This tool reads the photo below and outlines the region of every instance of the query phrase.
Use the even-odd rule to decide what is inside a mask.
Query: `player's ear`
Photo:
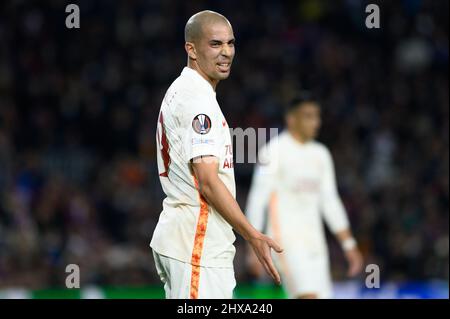
[[[196,52],[194,43],[190,42],[186,42],[185,45],[185,49],[190,59],[195,60],[196,60]]]

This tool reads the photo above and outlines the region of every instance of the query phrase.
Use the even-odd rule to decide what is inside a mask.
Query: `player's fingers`
[[[262,264],[267,274],[273,278],[273,275],[271,271],[269,266],[268,265],[266,261],[263,261]]]
[[[358,255],[358,256],[355,263],[356,263],[356,272],[359,273],[362,271],[363,265],[363,259],[361,255]]]
[[[266,273],[272,277],[274,276],[272,274],[270,268],[264,257],[263,256],[260,260],[261,264],[266,272]]]
[[[275,266],[274,265],[272,260],[270,248],[265,251],[264,258],[267,265],[270,270],[270,273],[272,277],[277,284],[281,284],[281,279],[279,274]],[[281,248],[276,242],[269,238],[268,245],[268,246],[273,248],[278,252],[282,252]]]
[[[349,268],[347,272],[347,276],[352,277],[356,276],[355,275],[355,270],[353,265],[349,265]]]
[[[349,267],[348,275],[351,277],[353,277],[359,274],[362,268],[362,263],[360,259],[358,258],[356,258],[351,260]]]
[[[270,249],[270,245],[266,242],[266,245],[261,247],[261,250],[256,250],[257,255],[266,272],[270,275],[277,284],[280,284],[281,280],[279,275],[274,265],[273,264],[271,257]]]
[[[349,276],[353,277],[359,274],[360,271],[359,270],[357,265],[355,265],[352,267],[351,268],[349,272]]]
[[[355,269],[355,265],[353,261],[353,260],[350,259],[349,262],[347,275],[350,277],[353,277],[354,275]]]
[[[268,243],[270,247],[274,249],[277,253],[281,253],[283,250],[281,246],[276,242],[272,239],[269,239]]]
[[[279,274],[276,268],[273,263],[272,259],[270,255],[266,255],[264,258],[264,260],[269,270],[269,273],[273,279],[277,284],[279,284],[281,283],[281,279]]]
[[[356,269],[356,274],[358,274],[362,271],[363,267],[363,260],[362,259],[358,260],[358,261]]]

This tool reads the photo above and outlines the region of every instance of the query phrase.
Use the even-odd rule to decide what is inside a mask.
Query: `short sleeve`
[[[183,142],[183,156],[187,163],[188,162],[195,157],[211,155],[220,158],[220,131],[218,111],[214,100],[194,98],[184,102],[178,110],[181,139]]]

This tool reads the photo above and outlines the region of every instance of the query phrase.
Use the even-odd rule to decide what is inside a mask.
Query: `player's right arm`
[[[198,181],[199,190],[201,194],[243,238],[244,238],[253,249],[258,259],[264,267],[267,272],[278,285],[281,281],[280,276],[273,263],[271,256],[271,247],[278,253],[282,252],[282,248],[274,241],[254,228],[245,217],[238,204],[218,175],[218,161],[216,157],[210,156],[203,156],[193,159],[192,166],[194,173]]]
[[[197,181],[197,189],[206,200],[252,247],[261,263],[275,282],[280,283],[280,277],[272,262],[271,253],[271,248],[278,252],[282,251],[278,244],[268,237],[258,231],[249,223],[235,199],[218,175],[220,150],[223,136],[219,129],[222,124],[221,118],[211,99],[195,94],[185,96],[175,112],[176,120],[180,128],[180,137],[183,141],[184,158],[190,165]]]

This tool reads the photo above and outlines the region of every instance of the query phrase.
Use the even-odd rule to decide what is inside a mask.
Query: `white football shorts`
[[[229,299],[233,298],[233,291],[236,285],[235,277],[233,268],[206,267],[196,266],[165,256],[159,254],[153,250],[155,265],[159,276],[164,285],[166,299]]]

